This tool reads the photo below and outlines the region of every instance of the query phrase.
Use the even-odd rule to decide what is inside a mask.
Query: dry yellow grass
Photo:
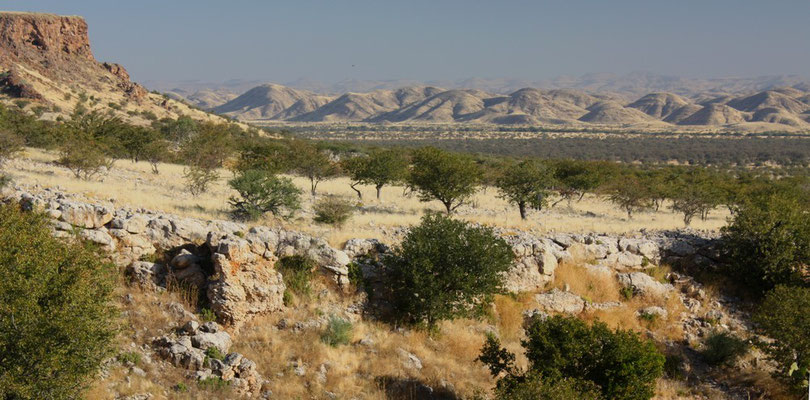
[[[658,337],[673,340],[682,340],[684,335],[680,320],[680,314],[686,309],[677,295],[673,294],[667,297],[649,296],[636,296],[629,300],[622,298],[620,291],[621,286],[613,275],[590,272],[580,263],[566,263],[559,266],[555,271],[555,278],[551,285],[562,290],[567,287],[569,291],[583,297],[586,301],[596,303],[622,301],[622,306],[601,310],[587,311],[582,315],[583,319],[591,321],[598,320],[605,323],[612,328],[631,329],[638,332],[651,332]],[[658,306],[664,308],[667,312],[667,317],[662,319],[658,318],[647,320],[638,316],[638,311],[649,306]],[[668,267],[663,266],[649,269],[653,277],[660,280],[668,271]]]
[[[16,182],[31,185],[35,184],[105,200],[112,198],[120,205],[157,210],[180,215],[208,219],[228,219],[228,198],[235,193],[226,185],[232,174],[226,170],[220,171],[220,178],[207,193],[193,197],[186,189],[183,177],[183,166],[171,164],[160,164],[160,175],[152,175],[150,165],[144,162],[134,163],[128,160],[119,160],[108,174],[95,180],[84,181],[74,178],[68,170],[53,164],[56,153],[35,149],[27,149],[22,157],[9,163],[5,168]],[[622,233],[643,229],[670,229],[683,227],[682,218],[677,214],[667,211],[640,213],[631,220],[613,205],[598,197],[589,196],[568,208],[564,202],[552,209],[530,213],[528,221],[521,220],[516,209],[497,197],[497,189],[487,188],[474,195],[470,206],[460,207],[457,216],[469,221],[495,226],[540,233],[553,231]],[[383,200],[378,202],[374,195],[374,187],[360,187],[363,197],[359,209],[341,229],[312,223],[312,197],[303,195],[303,211],[292,221],[281,221],[271,217],[255,223],[265,225],[282,225],[324,238],[334,245],[340,245],[348,239],[356,237],[375,237],[385,240],[391,228],[417,223],[426,210],[441,211],[443,207],[437,202],[420,202],[414,195],[405,195],[403,186],[383,188]],[[318,193],[338,195],[357,199],[356,193],[349,187],[348,178],[339,178],[320,183]],[[700,229],[717,229],[725,224],[727,215],[724,210],[717,210],[705,221],[693,221],[693,227]],[[293,177],[294,182],[306,193],[309,183],[305,178]]]
[[[580,264],[574,263],[562,263],[555,271],[555,278],[552,285],[562,290],[568,287],[571,292],[578,294],[589,301],[594,302],[603,302],[620,301],[620,287],[615,278],[609,275],[590,273],[585,267]]]

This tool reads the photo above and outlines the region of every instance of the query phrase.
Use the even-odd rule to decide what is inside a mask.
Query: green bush
[[[544,379],[539,375],[531,373],[524,377],[507,376],[499,381],[495,390],[496,400],[503,400],[602,400],[601,394],[598,387],[589,381],[568,378],[555,381]]]
[[[117,356],[117,360],[123,364],[130,363],[137,365],[140,363],[142,357],[140,353],[136,352],[125,352],[121,353]]]
[[[718,333],[714,332],[705,340],[705,347],[701,353],[705,361],[711,365],[716,365],[731,364],[748,351],[748,344],[743,340],[727,332]]]
[[[211,391],[219,391],[224,390],[230,388],[231,382],[224,380],[221,377],[216,376],[207,378],[198,381],[198,385],[201,389]]]
[[[60,399],[79,398],[98,372],[102,361],[112,355],[112,343],[116,333],[117,312],[111,298],[116,272],[114,267],[102,261],[100,256],[85,246],[75,242],[66,243],[52,237],[47,218],[41,215],[23,213],[13,206],[0,206],[0,276],[0,341],[0,399]]]
[[[330,316],[327,326],[321,336],[321,341],[326,344],[333,347],[350,343],[352,335],[353,326],[351,322],[342,318],[335,316]]]
[[[297,296],[301,296],[308,297],[311,293],[311,281],[314,275],[314,272],[317,267],[316,263],[311,258],[304,256],[294,255],[281,258],[277,263],[276,268],[282,275],[286,288]]]
[[[419,225],[412,228],[399,247],[383,260],[389,271],[388,283],[396,318],[404,322],[416,324],[426,323],[431,330],[438,321],[464,316],[481,316],[491,303],[494,294],[502,292],[503,273],[509,268],[514,257],[510,246],[489,228],[472,226],[468,223],[432,213],[424,217]]]
[[[235,217],[246,220],[256,220],[267,212],[287,218],[300,208],[300,199],[301,191],[294,185],[290,179],[277,177],[269,172],[261,170],[248,170],[242,172],[236,177],[229,181],[229,185],[239,193],[239,197],[231,197],[229,201]]]
[[[810,288],[779,286],[766,294],[758,312],[754,316],[754,320],[759,326],[763,333],[775,341],[766,345],[765,350],[768,354],[779,366],[779,377],[792,382],[797,388],[805,384],[810,370],[810,335],[806,334],[810,331]]]
[[[352,216],[355,206],[351,201],[335,196],[326,196],[317,201],[313,207],[315,214],[314,221],[320,223],[328,224],[336,226],[341,226]]]
[[[2,130],[0,128],[0,166],[2,166],[5,162],[14,157],[17,153],[21,151],[24,143],[23,139],[19,136],[8,131]]]
[[[226,355],[221,352],[219,348],[215,346],[210,346],[212,347],[207,348],[205,352],[205,356],[210,359],[219,360],[224,360],[224,359]]]
[[[11,183],[11,179],[9,176],[0,174],[0,189],[2,189]]]
[[[515,366],[515,355],[502,348],[499,341],[492,336],[488,337],[479,359],[489,368],[494,377],[506,372],[506,377],[499,379],[498,387],[507,386],[514,380],[524,380],[528,377],[541,376],[548,382],[560,382],[566,380],[585,381],[598,387],[604,399],[635,400],[650,399],[654,394],[656,381],[663,373],[665,359],[652,342],[641,338],[632,331],[618,330],[612,331],[604,323],[596,322],[591,325],[575,317],[555,316],[545,319],[536,319],[527,327],[526,336],[522,343],[529,366],[526,372]]]
[[[807,279],[803,273],[804,267],[810,263],[810,215],[805,194],[797,190],[786,191],[767,188],[764,192],[751,195],[738,206],[729,225],[723,228],[723,245],[729,260],[730,274],[738,278],[746,286],[761,294],[777,285],[804,285]]]
[[[206,322],[216,322],[217,318],[214,312],[209,308],[202,308],[200,312],[200,317],[201,321]]]

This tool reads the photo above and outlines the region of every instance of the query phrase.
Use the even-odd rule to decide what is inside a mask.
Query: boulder
[[[650,276],[642,272],[634,272],[630,273],[621,273],[617,275],[619,283],[624,287],[628,287],[633,289],[634,293],[642,295],[649,295],[663,297],[667,297],[674,289],[673,285],[661,283],[655,280]]]
[[[211,347],[217,347],[222,354],[227,353],[233,343],[230,336],[226,331],[210,332],[206,332],[198,331],[195,335],[190,338],[193,346],[204,351]]]
[[[657,260],[660,256],[658,245],[654,241],[646,239],[622,238],[619,241],[619,247],[621,251],[626,251],[646,258],[651,261]]]
[[[664,308],[657,306],[651,306],[642,309],[637,312],[637,315],[641,317],[650,317],[654,318],[667,319],[668,313]]]
[[[69,202],[65,201],[60,204],[60,218],[64,221],[72,225],[89,229],[95,229],[103,227],[113,219],[113,214],[111,209],[101,206],[75,202]]]
[[[549,292],[536,295],[536,301],[538,302],[540,311],[573,314],[581,313],[585,307],[585,301],[579,296],[573,293],[559,290],[555,288]]]
[[[126,269],[126,273],[130,278],[132,282],[137,284],[144,289],[153,290],[158,290],[158,288],[165,288],[165,283],[166,269],[164,265],[149,262],[137,261],[129,265]]]
[[[196,266],[201,260],[201,258],[193,254],[189,251],[183,248],[179,253],[172,258],[170,264],[175,270],[179,270],[194,266]]]
[[[116,248],[115,242],[111,236],[107,233],[103,231],[99,230],[91,229],[84,229],[78,234],[82,239],[96,244],[102,247],[105,251],[110,252],[114,251]]]
[[[618,266],[627,268],[631,268],[642,267],[644,264],[644,257],[640,255],[635,254],[628,251],[623,251],[609,255],[605,258],[605,262]]]
[[[258,314],[279,310],[283,307],[283,295],[285,288],[281,274],[274,269],[274,263],[268,260],[256,256],[251,252],[249,243],[243,239],[229,236],[220,241],[216,252],[212,257],[216,279],[208,282],[207,294],[213,311],[221,322],[238,326],[250,318]]]
[[[510,239],[513,251],[515,254],[515,261],[508,271],[506,271],[504,278],[504,288],[508,291],[514,293],[537,290],[553,279],[554,272],[558,264],[558,260],[553,246],[551,241],[543,241],[527,242],[522,238],[517,241]]]

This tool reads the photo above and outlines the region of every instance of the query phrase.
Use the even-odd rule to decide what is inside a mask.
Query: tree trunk
[[[444,202],[443,200],[443,203],[446,208],[447,215],[451,215],[453,210],[451,206],[453,204],[450,202]]]
[[[311,194],[313,197],[316,196],[317,181],[316,180],[311,178]]]
[[[377,185],[376,188],[376,196],[378,201],[381,200],[381,190],[383,186],[381,185]]]
[[[520,215],[522,220],[525,220],[526,218],[526,206],[525,202],[519,202],[518,204]]]
[[[362,199],[362,192],[356,188],[356,184],[352,183],[350,186],[357,194],[359,199]]]

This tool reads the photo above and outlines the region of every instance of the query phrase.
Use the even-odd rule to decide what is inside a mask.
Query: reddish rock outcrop
[[[130,81],[129,73],[120,65],[113,63],[98,63],[92,53],[88,36],[88,25],[82,17],[31,13],[0,12],[0,71],[8,71],[0,80],[0,86],[4,92],[12,96],[43,100],[42,95],[35,91],[29,80],[42,80],[25,71],[34,69],[39,75],[56,82],[84,85],[97,88],[102,85],[111,83],[129,97],[136,100],[146,97],[147,91],[141,86]]]
[[[42,58],[55,60],[68,57],[73,58],[77,57],[95,62],[91,49],[88,37],[88,26],[83,18],[74,16],[61,16],[49,14],[5,12],[0,12],[0,54],[5,61],[10,58],[22,61]]]

